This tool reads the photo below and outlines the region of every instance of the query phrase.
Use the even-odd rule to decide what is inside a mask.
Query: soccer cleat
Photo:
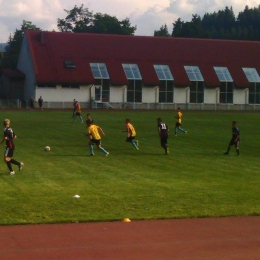
[[[169,148],[167,148],[165,152],[166,155],[170,154],[169,153]]]
[[[228,155],[228,152],[225,152],[222,154],[227,155]]]
[[[20,170],[24,167],[24,163],[21,162],[19,166],[17,167],[19,167],[19,171],[22,171]]]
[[[92,153],[88,156],[94,156],[94,153]]]
[[[109,155],[109,152],[108,152],[104,155],[107,156]]]
[[[12,171],[11,170],[10,175],[14,175],[15,173],[16,172]]]

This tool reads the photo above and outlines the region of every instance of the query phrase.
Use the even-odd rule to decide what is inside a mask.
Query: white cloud
[[[207,12],[211,13],[215,11],[222,10],[227,6],[233,8],[235,15],[244,10],[246,4],[251,8],[259,6],[259,1],[251,0],[159,0],[82,0],[22,0],[0,0],[0,42],[6,42],[10,34],[16,29],[20,29],[23,20],[31,21],[34,24],[44,30],[57,30],[57,18],[65,18],[66,14],[64,9],[71,10],[75,5],[80,7],[82,3],[90,11],[104,13],[114,16],[121,20],[127,17],[130,19],[131,25],[137,25],[136,35],[153,35],[155,30],[159,30],[162,25],[167,24],[170,34],[172,30],[172,23],[176,21],[179,17],[184,21],[188,21],[192,19],[192,14],[197,14],[202,16]]]

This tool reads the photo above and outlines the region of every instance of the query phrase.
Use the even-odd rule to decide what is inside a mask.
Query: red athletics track
[[[10,226],[0,226],[0,260],[42,260],[76,259],[93,260],[174,260],[230,260],[237,259],[260,260],[260,217],[228,217],[226,218],[185,219],[167,220],[133,221],[129,223],[119,222],[106,222],[71,224],[28,225]]]

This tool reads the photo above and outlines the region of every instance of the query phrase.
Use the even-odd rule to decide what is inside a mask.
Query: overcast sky
[[[56,26],[58,18],[63,19],[67,16],[64,9],[71,10],[75,5],[79,7],[82,3],[86,9],[87,8],[94,13],[108,14],[112,16],[116,16],[120,21],[128,17],[132,26],[136,25],[137,29],[134,35],[144,35],[153,36],[155,30],[159,30],[162,25],[166,24],[170,34],[172,31],[172,23],[176,21],[179,17],[184,21],[190,21],[193,13],[203,16],[206,12],[211,13],[215,11],[222,10],[227,6],[230,8],[232,6],[236,17],[241,10],[242,12],[247,4],[249,8],[258,7],[260,0],[171,0],[21,0],[0,0],[0,43],[7,42],[9,35],[13,33],[16,29],[20,29],[23,20],[29,21],[43,30],[53,30],[58,31]]]

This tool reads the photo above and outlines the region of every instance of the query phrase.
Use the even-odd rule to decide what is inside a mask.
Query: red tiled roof
[[[242,70],[242,67],[249,67],[256,68],[260,75],[260,66],[259,62],[260,52],[260,42],[242,41],[215,40],[209,39],[195,39],[164,37],[134,36],[127,36],[96,34],[87,34],[56,32],[25,31],[27,36],[32,55],[36,73],[37,82],[54,82],[69,83],[71,82],[89,84],[94,83],[94,79],[89,64],[91,62],[101,62],[106,64],[113,85],[126,84],[128,81],[125,75],[122,67],[122,63],[138,64],[143,80],[146,85],[158,85],[159,81],[153,68],[153,64],[169,65],[175,81],[177,85],[184,86],[190,85],[190,81],[184,69],[185,65],[199,66],[205,81],[208,86],[219,86],[220,83],[212,66],[222,66],[228,68],[237,87],[244,87],[250,85]],[[70,60],[74,61],[76,65],[76,69],[67,69],[64,65],[64,60]]]

